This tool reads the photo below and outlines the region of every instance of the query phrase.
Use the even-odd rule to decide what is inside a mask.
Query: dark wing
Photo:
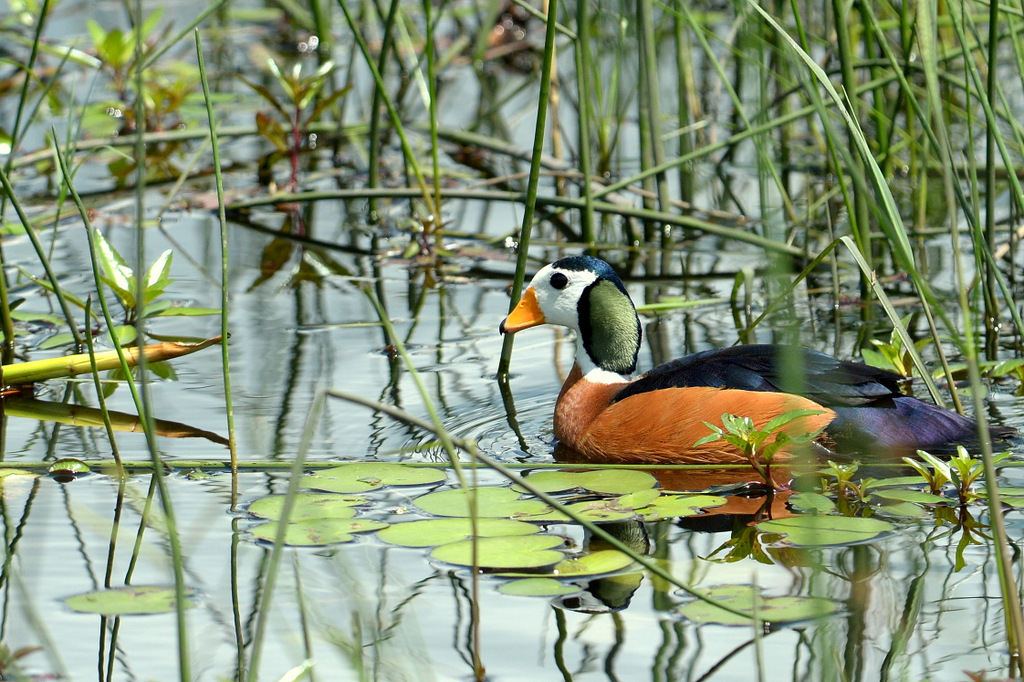
[[[859,363],[839,360],[823,353],[803,348],[761,344],[736,346],[699,352],[661,365],[637,378],[615,396],[616,402],[632,395],[666,388],[703,386],[756,391],[781,392],[787,380],[803,380],[801,394],[826,407],[845,406],[862,406],[902,395],[900,384],[906,380],[898,374]],[[787,376],[787,370],[796,373],[793,377]]]

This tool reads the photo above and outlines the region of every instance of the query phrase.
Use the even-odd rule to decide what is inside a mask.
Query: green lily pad
[[[817,546],[853,544],[868,541],[894,529],[893,525],[881,519],[830,515],[826,516],[801,516],[761,522],[756,525],[757,529],[764,533],[778,534],[784,536],[784,543],[795,546]]]
[[[25,470],[9,468],[2,468],[0,471],[0,479],[2,479],[11,476],[38,476],[37,473]]]
[[[446,475],[443,470],[430,467],[412,466],[398,463],[376,462],[356,462],[325,470],[304,477],[302,485],[307,488],[336,493],[358,493],[376,489],[385,485],[396,486],[409,486],[433,484],[445,481]]]
[[[633,565],[634,561],[630,556],[621,551],[609,549],[596,551],[577,557],[570,557],[558,563],[551,572],[563,578],[573,578],[587,576],[593,576],[616,572]]]
[[[513,580],[505,583],[499,587],[499,591],[506,595],[547,597],[562,596],[580,592],[580,588],[552,578],[542,577],[532,577]]]
[[[1002,498],[1013,497],[1024,497],[1024,488],[1020,487],[1003,486],[999,486],[999,491]],[[979,488],[976,493],[981,497],[987,497],[987,489],[983,488]]]
[[[289,518],[290,522],[311,519],[323,519],[330,518],[345,519],[354,517],[356,513],[352,507],[367,502],[363,497],[326,494],[303,493],[295,496],[293,505]],[[248,512],[255,516],[272,520],[280,520],[287,495],[273,495],[255,500],[249,505]]]
[[[573,503],[564,505],[565,509],[588,521],[595,523],[621,521],[636,518],[636,512],[631,508],[623,507],[614,499],[598,499]],[[539,522],[571,522],[571,517],[561,511],[545,505],[545,510],[537,513],[519,516],[524,520]]]
[[[549,578],[572,579],[584,577],[591,577],[618,572],[634,564],[633,559],[623,552],[616,550],[600,550],[574,557],[567,557],[557,563],[544,575]],[[538,577],[536,572],[528,574],[512,572],[502,572],[501,577]]]
[[[897,489],[873,491],[873,495],[883,499],[920,504],[950,504],[951,500],[945,497],[918,490]]]
[[[476,516],[483,518],[524,518],[545,513],[550,509],[547,504],[535,499],[520,499],[520,494],[510,488],[490,486],[470,489],[475,496],[476,508]],[[458,488],[429,493],[416,499],[415,503],[424,511],[432,515],[450,517],[467,517],[471,515],[466,489]]]
[[[394,524],[380,531],[378,537],[388,543],[409,547],[422,547],[442,545],[472,537],[474,530],[469,518],[445,518],[420,520]],[[511,519],[493,518],[477,518],[475,531],[477,537],[511,536],[533,534],[539,532],[539,527],[532,524]]]
[[[745,585],[724,585],[710,588],[702,591],[706,596],[752,616],[755,611],[762,621],[773,623],[791,623],[821,618],[837,612],[839,608],[837,603],[829,599],[814,597],[762,597],[753,587]],[[713,623],[727,625],[750,625],[751,619],[730,612],[701,600],[696,600],[679,608],[677,613],[690,620],[701,623]]]
[[[836,506],[834,502],[828,497],[819,493],[811,492],[801,492],[792,495],[789,499],[790,505],[795,509],[815,514],[826,514],[835,510]]]
[[[49,466],[47,470],[48,474],[56,481],[64,484],[73,482],[80,477],[87,475],[92,472],[88,464],[76,458],[61,458]]]
[[[564,545],[564,538],[548,535],[524,535],[473,539],[460,541],[439,546],[431,552],[431,557],[439,561],[465,566],[472,566],[475,546],[476,565],[484,570],[539,569],[555,565],[564,558],[565,554],[552,548]]]
[[[288,523],[284,534],[284,544],[291,546],[320,546],[348,542],[354,539],[354,534],[382,529],[386,527],[387,523],[366,519],[319,518]],[[249,532],[257,539],[271,542],[275,540],[279,524],[276,520],[252,528]]]
[[[661,491],[654,489],[642,490],[620,496],[617,500],[620,506],[635,509],[639,509],[647,506],[653,503],[662,495]]]
[[[623,494],[654,488],[657,484],[657,479],[647,472],[621,469],[605,469],[584,472],[572,471],[555,471],[547,470],[534,473],[527,477],[527,482],[543,492],[554,492],[577,489],[582,489],[600,493]]]
[[[69,597],[64,600],[66,605],[74,611],[112,616],[117,615],[137,615],[166,613],[176,611],[175,591],[173,587],[149,585],[133,585],[123,587],[100,590]],[[194,590],[188,589],[186,593],[186,608],[191,608],[194,604],[193,600]]]
[[[879,513],[883,513],[888,516],[895,516],[909,518],[921,518],[928,514],[924,508],[918,504],[907,502],[894,502],[894,503],[882,505],[879,509]]]
[[[650,521],[680,517],[698,515],[703,509],[720,506],[726,503],[726,499],[722,497],[713,495],[703,495],[664,493],[647,506],[637,510],[637,514],[645,521]]]

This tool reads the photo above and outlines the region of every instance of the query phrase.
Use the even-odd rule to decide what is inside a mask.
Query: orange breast
[[[791,394],[699,387],[662,389],[632,396],[615,403],[610,402],[623,384],[597,384],[585,381],[575,365],[562,388],[556,407],[554,422],[555,435],[562,442],[590,461],[632,463],[739,463],[747,461],[739,450],[721,440],[697,446],[695,442],[712,433],[704,421],[720,426],[722,413],[728,413],[751,418],[758,429],[777,416],[796,409],[821,410],[820,414],[801,417],[790,422],[782,429],[790,435],[800,435],[817,431],[828,425],[835,416],[833,412],[808,399]],[[776,457],[783,460],[788,453],[781,451]]]

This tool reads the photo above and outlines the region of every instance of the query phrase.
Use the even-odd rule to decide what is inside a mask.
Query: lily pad
[[[469,518],[446,518],[419,520],[394,524],[380,531],[377,536],[388,543],[409,547],[418,547],[437,546],[465,539],[473,536],[474,530]],[[532,524],[511,519],[479,518],[476,522],[475,534],[479,537],[512,536],[533,534],[539,532],[539,527]]]
[[[446,544],[435,548],[430,556],[439,561],[465,566],[473,566],[475,544],[476,567],[487,570],[518,570],[541,569],[555,565],[564,558],[565,554],[552,548],[563,545],[564,538],[548,535],[526,535],[472,539]]]
[[[909,518],[921,518],[927,515],[926,511],[921,505],[909,502],[893,502],[895,503],[885,504],[879,507],[879,513],[883,513],[887,516],[895,516]]]
[[[532,499],[520,499],[520,494],[508,487],[474,487],[469,490],[475,495],[476,515],[481,518],[525,518],[534,515],[538,516],[550,510],[549,506],[540,500]],[[416,499],[416,505],[426,512],[437,516],[454,517],[467,517],[471,515],[467,491],[461,488],[428,493]]]
[[[345,519],[354,517],[356,512],[352,507],[366,502],[366,498],[355,496],[347,496],[332,494],[322,494],[305,493],[296,495],[289,518],[290,522],[311,519],[323,519],[330,518]],[[252,501],[247,511],[254,516],[271,520],[280,520],[287,495],[273,495]]]
[[[570,557],[558,563],[554,568],[552,572],[563,578],[571,578],[600,575],[620,571],[634,564],[634,560],[628,555],[623,552],[609,549],[596,551],[577,557]]]
[[[618,497],[618,503],[623,507],[628,507],[634,509],[639,509],[647,506],[651,504],[661,496],[661,491],[654,489],[648,489],[626,494]]]
[[[330,492],[343,493],[358,493],[376,489],[385,485],[396,486],[406,486],[425,485],[446,481],[446,475],[443,470],[430,467],[411,466],[406,464],[382,462],[356,462],[325,470],[306,476],[302,483],[303,487]]]
[[[99,590],[69,597],[64,600],[66,605],[74,611],[112,616],[117,615],[137,615],[167,613],[176,611],[175,591],[173,587],[149,585],[133,585],[123,587]],[[193,600],[194,590],[188,589],[186,593],[186,608],[191,608],[194,604]]]
[[[592,577],[617,572],[633,565],[634,561],[630,556],[617,550],[600,550],[575,557],[568,557],[557,563],[544,575],[551,578],[572,579],[584,577]],[[503,572],[502,577],[524,577],[528,574]],[[528,575],[536,577],[536,572]]]
[[[542,577],[532,577],[513,580],[505,583],[499,587],[499,591],[506,595],[547,597],[562,596],[580,592],[580,588],[552,578]]]
[[[290,546],[320,546],[348,542],[354,539],[354,534],[382,529],[389,525],[383,522],[366,519],[319,518],[287,523],[283,543]],[[256,539],[272,542],[276,539],[279,522],[273,521],[251,528],[250,532]]]
[[[597,523],[629,520],[636,517],[636,513],[632,508],[622,507],[616,499],[597,499],[568,504],[564,505],[566,509],[587,521]],[[561,511],[547,506],[545,511],[534,514],[520,516],[521,519],[539,522],[565,522],[570,521],[571,517]]]
[[[702,591],[706,596],[752,616],[755,612],[762,621],[773,623],[791,623],[821,618],[837,612],[839,608],[837,603],[828,599],[816,597],[763,597],[753,587],[746,585],[724,585],[710,588]],[[696,600],[679,608],[677,613],[690,620],[701,623],[713,623],[727,625],[750,625],[751,619],[725,610],[702,600]]]
[[[652,521],[687,516],[699,515],[703,509],[720,506],[726,503],[726,499],[719,496],[709,495],[676,494],[668,493],[660,496],[649,505],[637,510],[637,514],[645,521]]]
[[[819,493],[811,492],[801,492],[792,495],[789,499],[789,503],[795,509],[816,514],[822,514],[831,512],[836,509],[835,503],[828,497]]]
[[[2,479],[11,476],[29,476],[33,477],[38,475],[37,473],[26,470],[8,468],[0,469],[0,479]]]
[[[543,492],[554,492],[577,489],[582,489],[600,493],[623,494],[654,488],[657,484],[657,479],[647,472],[621,469],[604,469],[584,472],[572,471],[540,471],[527,477],[527,482]]]
[[[894,529],[893,525],[883,520],[875,518],[849,517],[834,515],[826,516],[801,516],[761,522],[755,525],[760,532],[784,535],[783,543],[795,546],[817,546],[854,544],[868,541]]]
[[[880,498],[903,502],[909,502],[917,504],[949,504],[953,501],[945,497],[918,490],[897,489],[873,491],[873,494]]]

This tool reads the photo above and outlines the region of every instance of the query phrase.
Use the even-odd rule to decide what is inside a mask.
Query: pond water
[[[756,585],[765,597],[800,596],[833,599],[839,613],[823,619],[773,627],[756,637],[751,627],[705,623],[679,615],[691,597],[642,569],[577,585],[587,591],[556,598],[505,595],[497,589],[508,580],[483,575],[475,585],[469,571],[431,559],[425,549],[393,546],[368,533],[347,544],[287,551],[271,604],[259,678],[277,679],[309,657],[322,679],[467,679],[475,646],[490,679],[752,679],[864,679],[963,679],[961,670],[1002,670],[1004,629],[992,543],[983,540],[962,551],[963,568],[955,565],[963,530],[923,513],[922,520],[900,519],[898,531],[867,544],[810,550],[769,548],[767,564],[748,556],[724,560],[748,516],[705,524],[662,521],[647,525],[654,558],[688,585]],[[407,370],[388,352],[372,306],[356,284],[368,277],[387,294],[390,318],[405,341],[446,426],[456,436],[477,439],[483,452],[507,463],[551,463],[550,417],[560,378],[571,357],[571,340],[543,330],[518,338],[511,385],[524,448],[509,424],[494,374],[501,341],[496,328],[507,307],[508,260],[462,261],[493,273],[422,289],[419,272],[405,263],[334,254],[351,274],[291,286],[289,269],[256,286],[258,254],[271,238],[232,227],[231,363],[240,461],[239,500],[244,503],[287,489],[288,470],[251,471],[264,462],[292,462],[307,428],[313,433],[305,459],[312,465],[343,460],[438,461],[442,454],[430,435],[359,406],[332,399],[314,422],[307,422],[318,390],[339,388],[393,404],[421,417],[426,411]],[[168,546],[159,520],[141,521],[151,478],[138,472],[128,478],[121,503],[116,478],[96,473],[65,483],[48,476],[5,479],[2,510],[8,539],[3,640],[12,651],[27,645],[43,648],[23,660],[25,670],[85,679],[113,670],[113,679],[173,679],[177,674],[175,615],[124,616],[119,622],[72,611],[61,600],[111,583],[168,584]],[[259,522],[233,510],[229,472],[192,469],[188,460],[227,461],[226,447],[201,437],[158,439],[167,463],[187,462],[167,478],[185,554],[186,583],[198,593],[187,620],[195,678],[231,679],[248,656],[267,576],[269,549],[246,532]],[[227,434],[218,353],[209,350],[174,361],[178,379],[151,384],[153,414],[205,432]],[[24,465],[66,457],[110,461],[103,431],[8,415],[4,424],[4,461]],[[175,259],[172,299],[215,308],[220,293],[209,283],[216,222],[201,214],[181,214],[147,235],[154,256],[166,246],[162,229],[173,235],[177,247],[196,260]],[[654,336],[675,354],[730,341],[729,309],[718,306],[659,318]],[[419,516],[413,500],[430,489],[422,486],[371,492],[361,514],[393,522]],[[1020,400],[997,386],[989,399],[994,419],[1019,426]],[[117,434],[121,456],[128,462],[149,460],[143,434]],[[207,337],[217,332],[216,318],[183,318],[174,320],[175,332]],[[60,235],[62,272],[75,273],[77,232],[70,228]],[[575,525],[553,524],[545,532],[566,537],[566,547],[586,547],[592,540]],[[60,402],[67,385],[55,381],[38,388],[36,399]],[[132,411],[123,386],[111,396],[110,409]],[[18,239],[4,243],[12,259],[29,258]],[[131,229],[112,229],[111,242],[127,245]],[[1009,514],[1011,538],[1024,531],[1019,513]],[[1008,469],[1003,484],[1023,486],[1017,469]],[[480,483],[499,485],[502,477],[482,472]],[[651,345],[645,345],[642,363],[652,363]],[[90,405],[90,386],[75,388]]]
[[[516,254],[505,242],[522,221],[521,204],[447,199],[444,209],[453,229],[474,234],[448,238],[442,266],[403,256],[410,243],[406,201],[384,202],[381,225],[368,225],[365,200],[323,199],[289,207],[263,207],[229,222],[230,366],[239,473],[228,471],[226,395],[217,347],[174,360],[174,380],[149,376],[147,405],[163,431],[155,445],[171,470],[165,478],[184,559],[184,584],[195,593],[182,625],[174,612],[106,617],[74,609],[65,599],[109,587],[173,584],[172,550],[142,432],[118,431],[115,444],[129,471],[124,481],[112,474],[110,442],[102,426],[80,424],[98,404],[90,378],[42,382],[31,397],[0,401],[0,470],[20,470],[0,480],[4,542],[0,601],[0,677],[16,669],[27,679],[171,680],[180,678],[178,640],[183,624],[193,679],[286,679],[307,664],[311,679],[332,680],[748,680],[965,680],[969,670],[1004,676],[1008,663],[1000,583],[983,500],[961,509],[947,486],[948,505],[874,495],[857,513],[891,523],[891,529],[863,540],[797,547],[752,522],[793,513],[789,490],[767,501],[748,471],[655,471],[662,490],[710,491],[728,502],[704,515],[605,524],[608,533],[648,557],[657,570],[633,564],[587,577],[558,576],[563,594],[512,595],[516,580],[432,557],[433,548],[393,542],[371,530],[346,541],[285,548],[277,569],[271,543],[252,534],[266,522],[247,511],[258,500],[287,492],[297,457],[313,472],[348,462],[408,463],[442,471],[441,481],[371,488],[354,506],[358,519],[396,525],[433,516],[416,505],[425,494],[459,486],[436,436],[378,410],[330,397],[317,409],[324,390],[338,389],[427,418],[431,404],[452,436],[475,441],[483,454],[524,474],[555,464],[551,419],[555,399],[575,349],[571,338],[549,327],[517,335],[509,396],[495,377]],[[641,368],[692,352],[733,344],[751,313],[728,304],[739,272],[767,269],[773,260],[750,244],[678,234],[666,276],[656,274],[654,252],[605,250],[612,260],[640,259],[627,286],[638,304],[685,297],[705,304],[645,315]],[[135,195],[118,191],[107,164],[86,163],[77,179],[88,192],[92,222],[122,254],[132,254],[142,232],[147,264],[169,248],[175,256],[164,298],[180,306],[220,308],[220,234],[208,177],[191,178],[181,187],[153,183],[144,197],[152,224],[135,227]],[[831,281],[800,287],[794,308],[757,329],[751,341],[790,341],[845,357],[855,357],[865,338],[888,338],[887,322],[865,322],[860,305],[832,297]],[[61,285],[82,298],[91,292],[92,275],[83,222],[72,214],[45,235]],[[27,238],[12,229],[3,234],[4,267],[21,311],[55,313],[53,298],[16,269],[38,274],[38,258]],[[494,86],[498,110],[519,112],[536,98],[528,80],[502,88],[462,63],[445,85],[485,109]],[[726,596],[731,588],[752,588],[766,623],[725,624],[678,584]],[[237,196],[262,196],[254,165],[268,145],[251,132],[224,147],[234,165],[225,183]],[[697,202],[709,209],[759,202],[756,173],[734,158],[729,194],[712,181],[698,187]],[[599,555],[608,541],[574,523],[558,520],[534,524],[574,558]],[[307,169],[310,189],[338,188],[338,179],[362,183],[363,137],[332,157],[340,170]],[[1008,492],[1008,533],[1015,544],[1024,533],[1024,481],[1018,444],[999,475]],[[990,423],[1024,428],[1016,382],[992,382],[985,403]],[[221,332],[217,316],[156,318],[149,329],[155,336],[209,338]],[[20,327],[19,350],[33,360],[68,350],[41,346],[61,328],[41,318]],[[940,292],[954,291],[948,240],[919,241]],[[76,3],[54,30],[74,36],[82,28],[68,16],[119,24],[119,6]],[[242,30],[214,41],[219,71],[255,71],[255,57],[235,53]],[[34,215],[45,215],[56,200],[43,173],[17,177]],[[530,252],[537,265],[581,247],[555,244],[557,232],[545,224]],[[425,387],[425,397],[385,331],[367,288],[379,298]],[[46,474],[46,466],[65,457],[97,464],[98,471],[74,477]],[[259,104],[249,91],[243,107],[223,102],[225,125],[250,121]],[[510,114],[508,137],[523,148],[532,145],[532,123]],[[477,117],[455,96],[441,116],[456,128]],[[137,414],[123,382],[106,398],[109,411]],[[467,472],[479,486],[506,487],[506,478],[486,467]],[[775,610],[795,605],[820,607],[819,617],[785,618]],[[265,20],[245,28],[269,42],[279,25]],[[758,276],[751,312],[762,310],[770,290]],[[620,171],[636,166],[634,143],[622,143]],[[844,274],[837,285],[843,296],[856,296],[857,279]],[[32,127],[24,146],[45,146],[45,130]],[[711,178],[719,170],[712,163],[694,165],[697,178]],[[223,78],[222,90],[237,95],[245,87]],[[898,280],[889,286],[894,298],[910,290]],[[919,493],[924,484],[901,482],[900,491]],[[872,477],[908,473],[881,468]],[[281,239],[297,233],[316,242]]]

